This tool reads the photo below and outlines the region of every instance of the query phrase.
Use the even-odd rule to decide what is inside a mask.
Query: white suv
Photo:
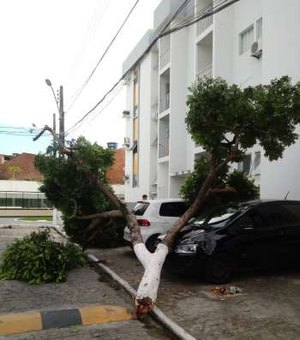
[[[158,236],[167,232],[174,222],[186,211],[187,207],[186,203],[181,199],[162,199],[158,200],[152,200],[138,201],[133,210],[133,212],[136,217],[141,230],[141,234],[146,246],[149,251],[153,252],[155,249],[155,244]],[[130,232],[127,226],[124,230],[124,238],[127,242],[131,242]]]

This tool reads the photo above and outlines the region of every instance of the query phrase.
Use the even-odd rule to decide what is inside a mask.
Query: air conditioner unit
[[[129,118],[130,116],[130,111],[126,110],[125,109],[122,113],[122,117],[125,118]]]
[[[262,44],[261,40],[259,40],[255,42],[251,45],[251,56],[256,58],[259,59],[262,55]]]
[[[123,147],[127,147],[127,149],[130,145],[130,138],[128,137],[124,137]]]

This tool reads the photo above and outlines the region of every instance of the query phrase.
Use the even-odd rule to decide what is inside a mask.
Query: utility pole
[[[59,153],[62,157],[63,153],[62,149],[65,144],[65,137],[64,116],[64,105],[63,90],[63,86],[60,86],[59,93],[55,94],[51,81],[49,79],[45,79],[46,84],[50,87],[54,97],[59,114]],[[53,114],[53,130],[55,134],[56,132],[56,116],[57,115]]]
[[[64,105],[63,90],[63,86],[60,86],[59,97],[59,135],[60,147],[59,145],[60,154],[61,156],[63,154],[62,150],[62,146],[66,145],[65,144],[65,138],[64,119]]]
[[[56,134],[56,115],[57,114],[53,113],[53,130],[54,134],[53,139],[53,145],[55,145],[55,137],[54,137]],[[54,148],[53,155],[56,156],[56,152]]]

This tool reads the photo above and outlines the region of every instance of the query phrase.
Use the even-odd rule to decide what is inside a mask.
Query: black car
[[[167,268],[177,271],[181,271],[189,273],[200,274],[206,281],[214,283],[223,283],[229,280],[236,271],[246,269],[267,268],[294,263],[299,266],[300,244],[300,201],[277,200],[269,201],[258,200],[241,204],[234,208],[230,208],[221,214],[203,219],[197,219],[183,228],[175,241],[175,245],[167,260]]]

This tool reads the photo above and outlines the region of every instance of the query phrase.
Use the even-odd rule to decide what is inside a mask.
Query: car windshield
[[[149,205],[149,203],[147,202],[138,202],[133,209],[133,214],[137,216],[142,216],[145,212],[146,210]]]
[[[234,218],[245,210],[245,208],[229,208],[224,212],[220,213],[216,213],[205,218],[201,217],[197,218],[193,221],[193,225],[195,225],[201,227],[207,226],[211,227],[215,227],[217,228],[225,226],[228,223]]]

